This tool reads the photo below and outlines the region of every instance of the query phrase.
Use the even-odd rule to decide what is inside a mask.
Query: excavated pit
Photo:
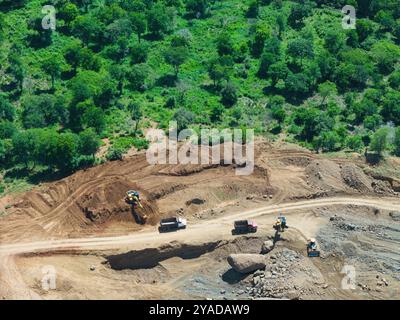
[[[149,248],[141,250],[136,250],[121,254],[106,256],[107,261],[112,269],[117,270],[132,269],[130,270],[141,269],[147,269],[156,267],[163,261],[171,258],[178,257],[185,260],[198,258],[203,255],[211,253],[214,254],[214,258],[219,260],[225,258],[232,253],[260,253],[263,241],[265,241],[260,237],[246,237],[245,236],[236,238],[233,240],[223,240],[198,244],[189,244],[177,242],[172,242],[161,246],[157,248]]]

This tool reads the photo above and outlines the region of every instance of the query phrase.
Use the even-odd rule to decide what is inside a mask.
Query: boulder
[[[264,269],[266,265],[265,258],[263,255],[259,254],[232,254],[228,256],[227,260],[231,267],[236,271],[243,274],[250,273],[257,270],[262,269]]]
[[[395,221],[400,221],[400,212],[390,212],[389,214],[391,218]]]
[[[265,254],[269,252],[274,248],[274,244],[272,240],[268,240],[264,242],[262,246],[262,254]]]

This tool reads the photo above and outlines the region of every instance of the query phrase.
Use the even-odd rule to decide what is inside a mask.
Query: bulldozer
[[[308,238],[307,249],[307,256],[310,257],[319,257],[320,255],[320,251],[318,250],[318,246],[316,240],[313,238],[309,239]]]
[[[126,192],[125,201],[127,204],[131,205],[131,207],[132,213],[137,221],[142,224],[145,224],[148,218],[149,217],[145,214],[138,213],[136,209],[138,207],[142,209],[143,209],[143,206],[140,200],[140,193],[134,190],[130,190]]]

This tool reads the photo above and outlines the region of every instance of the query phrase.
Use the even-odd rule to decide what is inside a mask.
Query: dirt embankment
[[[306,199],[341,194],[364,194],[395,195],[395,184],[387,180],[379,179],[366,175],[362,169],[350,161],[341,159],[326,160],[308,151],[296,149],[290,150],[277,149],[265,142],[256,143],[254,172],[247,176],[236,175],[237,163],[230,164],[186,165],[149,165],[144,154],[139,154],[125,160],[108,163],[86,170],[80,171],[62,180],[48,184],[8,201],[6,216],[0,218],[0,241],[26,241],[52,238],[73,237],[96,234],[113,235],[131,232],[147,227],[138,224],[128,205],[123,201],[126,190],[137,189],[141,194],[144,206],[143,213],[149,217],[147,225],[155,225],[162,216],[181,215],[194,219],[211,217],[216,209],[222,213],[233,209],[247,208],[254,202],[278,203],[290,199]]]

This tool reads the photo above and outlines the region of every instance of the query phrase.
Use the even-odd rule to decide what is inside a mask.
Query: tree
[[[173,27],[174,12],[172,8],[165,7],[162,2],[158,2],[147,12],[147,22],[148,30],[154,35],[159,37],[172,31]]]
[[[176,46],[170,45],[170,47],[164,52],[164,56],[165,62],[169,64],[174,68],[175,76],[177,79],[178,75],[180,66],[185,62],[188,57],[189,53],[188,48],[185,46]]]
[[[79,102],[84,101],[88,99],[94,99],[100,96],[104,89],[104,79],[99,73],[92,71],[83,71],[69,81],[69,87],[72,93],[74,103],[75,102]]]
[[[138,129],[139,123],[141,120],[143,116],[143,113],[141,105],[137,102],[131,102],[128,106],[128,108],[131,114],[131,119],[135,122],[134,135],[136,135]]]
[[[88,15],[78,16],[72,23],[72,34],[83,41],[84,44],[87,45],[91,43],[99,44],[103,36],[103,30],[105,30],[105,26],[99,21],[92,16]]]
[[[186,9],[191,15],[196,17],[199,18],[203,18],[209,16],[210,6],[209,0],[188,0],[186,3]]]
[[[12,152],[15,158],[16,162],[24,164],[26,168],[29,168],[29,163],[34,160],[33,156],[35,149],[34,141],[33,137],[32,132],[28,130],[29,131],[20,131],[13,135],[12,140]]]
[[[257,74],[257,76],[261,78],[265,78],[267,77],[270,66],[273,65],[276,60],[276,59],[275,55],[269,52],[264,52],[266,53],[263,53],[260,59],[259,68]]]
[[[326,81],[318,86],[318,91],[322,98],[321,106],[322,104],[323,106],[325,102],[328,97],[333,95],[337,95],[337,89],[335,84],[329,81]]]
[[[362,150],[364,148],[364,144],[361,136],[357,135],[352,135],[345,138],[345,146],[351,150],[354,151],[358,152]]]
[[[332,54],[336,55],[337,54],[343,49],[346,43],[346,37],[344,32],[340,30],[332,29],[328,31],[327,32],[324,37],[325,44],[325,48]]]
[[[249,18],[257,18],[257,17],[259,13],[259,1],[257,0],[252,0],[246,12],[246,16]]]
[[[180,108],[174,113],[173,118],[177,123],[177,129],[178,131],[182,131],[184,129],[188,128],[188,126],[192,123],[193,123],[195,116],[192,111],[187,110],[184,108]]]
[[[93,101],[87,99],[86,101],[78,103],[77,107],[78,113],[81,115],[80,120],[81,128],[93,128],[97,133],[101,133],[105,126],[105,116],[104,111],[93,104]]]
[[[397,127],[395,130],[394,147],[394,154],[399,157],[400,157],[400,127]]]
[[[59,78],[64,68],[64,63],[65,63],[64,59],[61,55],[55,54],[53,54],[48,57],[42,61],[42,65],[41,66],[43,71],[49,75],[50,75],[51,79],[51,86],[52,90],[54,90],[55,82],[55,80]]]
[[[221,91],[221,100],[222,104],[228,107],[230,107],[234,105],[237,101],[238,100],[236,87],[232,84],[233,83],[228,82]]]
[[[341,140],[339,136],[336,132],[332,131],[323,131],[319,136],[314,138],[313,144],[315,149],[322,149],[323,152],[329,152],[338,150],[340,147],[340,140]]]
[[[303,59],[310,58],[314,57],[314,53],[313,42],[310,40],[302,38],[299,38],[294,40],[289,43],[287,51],[288,55],[295,59],[295,60],[300,59],[300,65],[302,65]]]
[[[117,89],[120,96],[123,94],[125,80],[126,80],[129,70],[127,66],[119,64],[115,64],[110,66],[109,72],[112,78],[113,79],[117,81]]]
[[[32,95],[24,96],[21,100],[22,112],[20,117],[25,128],[42,128],[56,124],[66,125],[68,120],[68,111],[66,106],[66,102],[64,97],[60,95],[43,94],[39,95]]]
[[[4,97],[1,94],[0,97],[0,120],[4,120],[13,121],[15,116],[15,109],[13,105]]]
[[[79,154],[84,155],[91,155],[94,157],[96,153],[100,146],[100,140],[97,135],[93,128],[88,128],[79,133],[78,152]]]
[[[374,33],[374,29],[373,22],[368,19],[357,19],[356,24],[356,31],[358,35],[359,41],[361,43],[363,43],[368,37],[373,35]]]
[[[260,57],[263,52],[265,43],[267,39],[271,37],[272,35],[271,27],[263,22],[262,23],[258,23],[255,27],[255,33],[254,38],[251,43],[251,54],[256,58]]]
[[[389,78],[389,83],[391,87],[395,90],[399,90],[400,88],[400,70],[399,70],[392,73]]]
[[[386,128],[379,128],[373,135],[369,146],[370,150],[375,152],[380,156],[382,156],[382,154],[388,147],[388,129]]]
[[[137,35],[139,43],[141,42],[141,36],[146,32],[147,24],[146,18],[144,14],[142,13],[134,12],[130,14],[130,16],[131,24],[134,31]]]
[[[130,87],[134,90],[138,91],[143,89],[148,72],[147,69],[147,65],[143,64],[135,64],[130,70],[127,74],[127,78],[129,82]]]
[[[22,92],[23,88],[23,83],[25,76],[25,69],[21,59],[20,54],[20,53],[14,50],[10,52],[8,59],[9,63],[9,67],[8,72],[14,77],[13,81],[18,92]]]
[[[220,122],[225,109],[224,108],[221,104],[214,104],[212,108],[210,114],[210,119],[212,123]]]
[[[144,63],[146,62],[148,54],[148,47],[142,44],[135,44],[137,45],[132,46],[130,50],[130,53],[131,61],[133,64]]]
[[[382,115],[385,121],[391,121],[395,123],[396,125],[400,125],[400,92],[394,91],[386,93],[388,94],[383,98],[383,107],[381,111],[381,115]]]
[[[62,171],[69,171],[73,169],[74,165],[74,160],[77,156],[78,137],[74,134],[70,133],[62,133],[57,135],[55,141],[51,150],[52,157],[51,158],[51,164],[55,166]]]
[[[232,73],[234,64],[233,60],[231,56],[224,56],[216,58],[210,60],[207,65],[207,68],[209,76],[213,81],[213,83],[214,87],[215,87],[220,84],[220,81],[224,79],[228,81]]]
[[[296,3],[292,6],[290,14],[288,18],[288,23],[291,27],[295,29],[299,29],[303,27],[304,25],[304,19],[310,15],[312,14],[312,9],[314,4],[309,1],[306,0],[301,3]]]
[[[223,33],[222,33],[217,37],[216,44],[218,53],[220,56],[227,55],[232,55],[234,52],[234,48],[232,40],[229,34],[225,32]]]
[[[0,121],[0,140],[5,139],[10,139],[17,131],[17,129],[13,122],[7,121]]]
[[[393,71],[396,64],[400,58],[400,48],[393,43],[387,40],[381,40],[373,45],[371,51],[373,57],[379,68],[382,73],[387,74]]]
[[[294,95],[295,98],[303,97],[304,96],[310,92],[310,89],[309,80],[305,74],[301,73],[294,74],[290,72],[286,79],[285,87],[289,94]]]

